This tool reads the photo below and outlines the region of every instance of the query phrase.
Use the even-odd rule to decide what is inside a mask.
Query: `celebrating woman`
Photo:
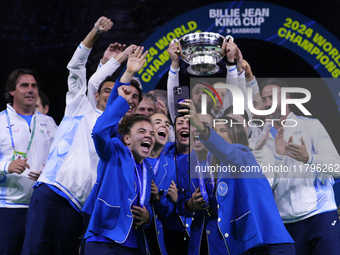
[[[201,250],[201,254],[240,254],[244,255],[255,254],[295,254],[294,242],[283,225],[268,182],[257,163],[249,148],[246,134],[244,128],[240,125],[230,125],[232,119],[227,117],[224,121],[215,122],[214,130],[201,122],[191,101],[187,100],[181,104],[191,108],[178,111],[187,113],[186,118],[190,118],[191,125],[195,127],[200,134],[199,138],[204,145],[220,163],[220,171],[207,181],[199,177],[192,180],[192,195],[185,204],[185,211],[194,213],[194,218],[191,228],[191,235],[188,254],[200,254],[200,243],[202,246],[202,238],[206,238],[207,242],[206,251]],[[249,173],[244,171],[247,166],[251,169],[258,169],[258,172]],[[201,237],[205,229],[206,237]],[[196,170],[191,170],[192,174]],[[215,199],[210,198],[215,195]]]
[[[135,52],[130,54],[126,71],[120,79],[116,81],[119,96],[114,100],[113,93],[109,97],[106,109],[96,122],[92,133],[95,146],[100,159],[98,170],[97,180],[85,205],[83,211],[91,216],[85,236],[86,241],[85,254],[147,254],[146,240],[144,234],[144,225],[149,224],[152,217],[152,210],[150,206],[152,170],[150,165],[143,160],[148,157],[153,148],[155,142],[154,133],[151,122],[147,117],[139,115],[129,115],[121,119],[130,109],[129,103],[132,98],[132,91],[130,86],[126,83],[134,73],[138,72],[145,62],[144,58],[147,52],[142,54],[143,48],[138,47]],[[118,125],[119,138],[110,137],[110,131]]]

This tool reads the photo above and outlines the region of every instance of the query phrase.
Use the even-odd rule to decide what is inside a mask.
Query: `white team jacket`
[[[336,210],[336,206],[334,198],[334,194],[332,186],[334,182],[333,176],[340,176],[340,158],[329,135],[319,120],[297,116],[291,112],[286,119],[294,119],[297,123],[297,127],[286,127],[284,133],[284,138],[287,142],[292,135],[297,141],[303,136],[309,156],[309,159],[306,165],[288,156],[281,156],[275,153],[275,140],[270,133],[265,146],[273,153],[276,161],[276,165],[286,166],[285,171],[276,172],[272,187],[275,200],[284,223],[290,223],[302,220],[322,212]],[[264,128],[265,133],[268,128]]]
[[[63,191],[77,207],[81,210],[96,180],[99,158],[95,150],[94,144],[91,135],[93,127],[97,119],[103,112],[96,109],[93,95],[89,98],[86,97],[86,70],[85,66],[91,50],[87,48],[81,43],[78,47],[68,65],[69,72],[68,83],[69,90],[66,96],[66,104],[65,115],[59,127],[52,144],[44,170],[38,181],[53,185]],[[106,63],[99,71],[104,72],[109,63]],[[94,87],[99,86],[100,82],[94,81]],[[104,78],[99,75],[98,79],[105,80],[106,74]],[[120,64],[116,62],[116,70]],[[92,95],[96,90],[92,88]]]
[[[25,153],[31,136],[31,131],[33,131],[34,119],[36,116],[36,127],[32,143],[27,155],[29,165],[31,169],[27,169],[20,175],[16,173],[10,174],[8,172],[8,167],[12,160],[13,150],[5,110],[0,113],[0,207],[21,208],[28,208],[31,196],[33,192],[33,185],[36,183],[28,178],[28,173],[31,171],[38,172],[42,170],[48,154],[57,127],[53,119],[36,111],[32,117],[30,128],[26,122],[8,103],[7,109],[12,129],[15,150]]]

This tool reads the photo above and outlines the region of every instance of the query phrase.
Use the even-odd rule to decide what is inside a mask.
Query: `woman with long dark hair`
[[[191,169],[192,178],[192,196],[187,198],[184,210],[193,213],[194,219],[191,226],[191,234],[188,254],[288,254],[295,254],[294,242],[285,228],[278,212],[270,186],[257,163],[248,146],[247,136],[242,125],[230,125],[238,121],[228,117],[221,121],[214,121],[214,129],[209,127],[200,120],[191,101],[187,100],[183,104],[191,109],[178,110],[187,114],[185,118],[190,118],[191,125],[195,127],[200,134],[199,138],[204,145],[217,160],[222,163],[214,166],[215,175],[207,180],[200,178],[199,170]],[[201,246],[203,238],[206,238],[207,247]],[[210,172],[214,169],[210,165]],[[202,237],[204,231],[206,236]]]

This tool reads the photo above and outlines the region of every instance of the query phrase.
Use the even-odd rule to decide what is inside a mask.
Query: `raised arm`
[[[173,123],[176,117],[176,116],[174,100],[174,94],[173,89],[174,87],[179,86],[179,69],[180,71],[179,62],[180,55],[179,53],[181,49],[180,44],[175,42],[171,42],[169,45],[168,52],[170,56],[171,60],[171,64],[170,69],[168,74],[167,87],[168,103],[170,116]]]
[[[70,73],[68,79],[68,88],[69,90],[66,96],[66,105],[65,116],[72,116],[76,115],[81,108],[79,105],[81,101],[85,96],[86,90],[86,64],[88,57],[95,42],[102,32],[106,32],[111,29],[113,24],[110,19],[104,17],[100,17],[97,21],[92,29],[81,43],[77,48],[74,54],[67,67]]]
[[[111,139],[110,134],[112,127],[116,126],[129,109],[129,102],[132,97],[131,88],[128,86],[122,86],[118,88],[118,92],[119,96],[109,105],[107,105],[106,109],[103,113],[97,120],[92,132],[92,135],[97,153],[101,159],[101,160],[105,161],[109,159],[114,156],[117,150],[117,146],[114,140],[119,138],[115,138]],[[110,94],[109,101],[113,100]]]
[[[253,99],[252,97],[253,101],[255,97],[259,92],[259,87],[256,79],[252,72],[252,71],[251,67],[247,61],[243,59],[242,65],[242,69],[243,67],[245,73],[246,83],[247,88],[252,88],[252,93]]]
[[[243,56],[241,51],[234,42],[229,40],[228,44],[224,44],[227,60],[227,83],[235,86],[239,88],[243,92],[244,98],[244,108],[247,112],[249,118],[250,120],[252,115],[248,106],[248,92],[246,84],[246,80],[245,71],[242,64],[243,62]],[[230,91],[227,89],[223,104],[223,108],[224,110],[233,105],[233,97]]]
[[[230,39],[228,43],[224,42],[222,48],[224,53],[227,60],[226,71],[227,72],[226,79],[226,83],[229,84],[237,86],[237,79],[238,79],[236,63],[236,59],[237,45],[232,41]],[[233,99],[230,91],[228,90],[227,89],[226,94],[226,95],[223,102],[223,111],[232,105],[233,105]]]
[[[97,103],[95,99],[95,95],[98,90],[99,86],[106,77],[111,75],[127,60],[130,53],[133,50],[138,46],[134,45],[130,45],[127,49],[125,45],[126,44],[122,45],[117,42],[113,44],[110,44],[104,53],[103,57],[100,64],[99,63],[100,68],[93,74],[89,80],[88,85],[88,91],[87,95],[88,99],[93,107],[96,108]],[[117,90],[115,90],[116,96],[117,98]]]
[[[102,132],[100,124],[96,129],[93,129],[93,134],[95,134],[94,141],[98,138],[98,147],[103,148],[112,146],[107,144],[109,137],[117,137],[117,128],[119,121],[125,114],[130,108],[129,104],[123,101],[118,95],[124,91],[128,91],[121,88],[129,88],[128,92],[132,90],[128,86],[130,82],[127,77],[133,77],[143,66],[146,60],[145,58],[147,53],[147,50],[143,55],[143,47],[137,47],[135,51],[130,52],[127,64],[127,68],[125,72],[121,78],[117,80],[114,88],[110,95],[107,103],[106,108],[103,114],[100,118],[100,122],[102,122],[103,128],[105,125],[105,137],[101,139]],[[97,152],[99,156],[103,159],[109,158],[108,151],[100,151],[99,153],[96,145]],[[117,105],[116,100],[119,100],[122,105]],[[132,95],[129,95],[129,102]],[[111,121],[106,122],[105,118]],[[97,125],[99,117],[96,124]],[[104,118],[102,117],[104,114]]]
[[[126,70],[123,74],[119,81],[122,83],[130,83],[135,74],[142,69],[143,66],[146,61],[146,59],[145,58],[148,52],[149,51],[145,51],[143,54],[144,47],[142,46],[143,47],[138,46],[136,49],[130,52]]]

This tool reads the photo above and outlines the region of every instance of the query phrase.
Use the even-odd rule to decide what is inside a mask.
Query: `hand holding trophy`
[[[223,42],[226,40],[234,40],[232,36],[228,35],[225,37],[217,33],[209,32],[202,32],[198,33],[191,33],[184,36],[177,40],[175,38],[175,42],[180,44],[181,51],[180,55],[184,61],[190,65],[187,70],[190,74],[198,76],[205,76],[214,74],[219,71],[219,66],[216,64],[224,58],[224,53],[222,49]]]

